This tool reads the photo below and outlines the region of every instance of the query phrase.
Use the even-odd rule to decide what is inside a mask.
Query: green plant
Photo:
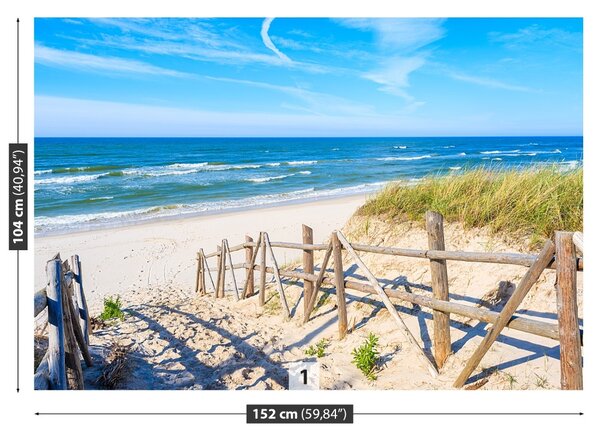
[[[534,373],[536,377],[536,387],[545,389],[548,385],[548,381],[546,377],[541,376],[536,373]]]
[[[362,345],[353,349],[352,354],[353,358],[352,363],[366,376],[368,380],[375,380],[377,377],[375,373],[379,356],[379,352],[377,351],[378,339],[373,333],[369,333],[368,337]]]
[[[122,304],[118,295],[114,298],[110,296],[105,298],[104,299],[104,307],[103,311],[100,315],[101,320],[105,321],[118,318],[122,321],[124,318],[124,314],[121,308]]]
[[[325,354],[325,350],[328,345],[328,340],[326,339],[322,339],[314,345],[310,345],[305,351],[306,356],[315,356],[319,358],[323,357]]]
[[[510,389],[512,390],[515,384],[518,383],[516,377],[507,372],[503,374],[505,375],[505,380],[509,385]]]

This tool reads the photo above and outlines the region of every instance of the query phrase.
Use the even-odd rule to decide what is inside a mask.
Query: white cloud
[[[381,68],[364,74],[363,77],[376,83],[381,85],[380,90],[384,92],[402,97],[409,101],[415,100],[405,91],[409,84],[409,75],[413,72],[417,70],[425,64],[425,56],[414,56],[406,58],[396,57],[390,59],[383,64]]]
[[[491,88],[504,89],[502,90],[525,92],[536,92],[537,90],[524,86],[516,85],[497,80],[490,78],[474,76],[456,72],[449,72],[448,75],[451,78],[456,80],[475,84]]]
[[[408,93],[409,83],[409,75],[425,65],[430,51],[425,51],[424,47],[444,37],[446,32],[443,27],[444,19],[402,18],[352,18],[337,20],[342,25],[364,31],[370,31],[375,33],[377,44],[380,54],[379,66],[370,71],[363,73],[362,77],[380,85],[379,90],[386,93],[401,97],[409,103],[414,104],[416,100]],[[414,108],[424,103],[420,102]]]
[[[190,77],[189,74],[169,69],[158,67],[151,64],[139,61],[114,57],[109,57],[94,55],[73,51],[56,49],[37,44],[35,45],[35,62],[42,65],[67,69],[83,70],[98,73],[126,74],[137,75],[151,75],[181,77]]]
[[[444,19],[430,18],[353,18],[349,19],[342,19],[338,21],[345,26],[362,30],[375,32],[380,48],[388,51],[403,52],[410,52],[421,48],[444,37],[446,32],[443,27]]]
[[[583,36],[581,32],[574,32],[556,28],[547,28],[534,24],[511,33],[491,32],[487,35],[491,41],[501,43],[508,49],[521,49],[534,47],[538,50],[542,47],[553,48],[551,49],[562,48],[572,50],[582,50],[583,44]]]
[[[261,31],[261,36],[262,40],[266,47],[275,53],[278,57],[280,59],[286,63],[291,63],[291,59],[280,51],[277,48],[273,43],[268,34],[270,26],[274,18],[265,18],[262,24]]]

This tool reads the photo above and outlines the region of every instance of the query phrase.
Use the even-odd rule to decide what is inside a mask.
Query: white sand
[[[81,258],[85,292],[92,313],[101,309],[103,297],[118,294],[125,299],[132,292],[157,286],[168,286],[190,290],[194,287],[196,264],[196,253],[201,247],[207,252],[214,251],[223,238],[227,238],[231,246],[241,243],[247,233],[257,240],[259,231],[267,231],[272,241],[280,240],[301,242],[301,225],[306,224],[314,228],[314,240],[319,242],[326,238],[332,230],[342,227],[358,206],[364,202],[365,195],[221,214],[145,223],[117,228],[79,232],[70,234],[35,238],[35,286],[37,290],[46,284],[45,262],[59,252],[63,258],[77,253]],[[282,264],[298,256],[298,252],[277,251],[278,261]],[[234,264],[243,261],[241,252],[234,255]]]
[[[321,389],[448,389],[485,334],[486,324],[453,315],[451,325],[452,353],[437,379],[431,377],[407,342],[401,336],[394,321],[376,296],[347,291],[350,334],[342,341],[337,340],[337,317],[335,289],[324,287],[312,320],[303,326],[302,282],[285,281],[287,299],[293,315],[290,321],[284,319],[271,277],[267,295],[271,297],[263,309],[258,305],[256,296],[236,303],[230,286],[225,299],[214,299],[213,295],[198,297],[193,294],[196,249],[200,247],[212,250],[222,237],[228,237],[232,245],[240,243],[246,233],[256,235],[259,230],[269,230],[272,239],[300,242],[300,225],[305,222],[315,228],[315,242],[323,242],[334,228],[340,228],[363,199],[349,198],[337,200],[135,226],[126,228],[43,238],[35,241],[39,268],[37,285],[42,286],[42,262],[58,250],[64,256],[77,252],[82,257],[86,290],[94,314],[99,312],[103,295],[119,293],[123,299],[126,315],[125,321],[95,332],[91,339],[99,363],[113,340],[131,347],[131,370],[121,385],[122,389],[287,389],[287,365],[307,359],[306,348],[325,338],[329,343],[321,359]],[[542,389],[559,387],[558,342],[507,328],[484,357],[475,374],[484,385],[479,389]],[[500,309],[527,268],[516,266],[478,263],[448,262],[451,300],[469,305]],[[430,274],[428,260],[366,254],[362,258],[383,284],[430,296]],[[406,223],[393,225],[372,219],[367,222],[354,218],[343,230],[351,241],[379,245],[423,249],[427,247],[426,232],[417,224]],[[446,248],[478,251],[525,252],[526,247],[511,245],[491,236],[484,230],[463,230],[459,225],[445,226]],[[555,272],[547,270],[517,311],[518,315],[555,323],[556,303],[554,287]],[[352,363],[352,349],[362,343],[370,331],[379,336],[381,357],[376,382],[367,381]],[[394,299],[406,324],[428,353],[432,351],[432,312]],[[299,251],[277,254],[280,265],[299,258]],[[92,388],[99,371],[97,367],[86,371],[87,385]],[[345,256],[346,275],[364,280]],[[582,315],[581,275],[577,275]],[[238,283],[243,283],[243,272],[237,271]],[[240,251],[233,263],[243,260]],[[322,252],[314,257],[320,263]]]

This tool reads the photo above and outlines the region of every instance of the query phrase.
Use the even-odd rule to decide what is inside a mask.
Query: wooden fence
[[[78,256],[74,255],[63,262],[58,254],[47,262],[46,269],[48,283],[46,287],[36,293],[34,297],[34,318],[47,308],[48,330],[48,349],[37,369],[34,378],[34,389],[84,389],[84,382],[81,361],[81,355],[87,367],[92,366],[92,359],[88,350],[89,338],[91,331],[88,310],[82,283],[81,264]]]
[[[582,233],[556,232],[553,240],[548,239],[539,254],[445,251],[443,217],[433,211],[425,215],[429,249],[425,250],[372,246],[349,242],[340,231],[334,231],[328,244],[314,244],[310,227],[302,227],[302,243],[271,242],[266,232],[261,232],[256,242],[247,235],[244,243],[230,247],[227,240],[223,240],[217,251],[206,254],[201,248],[197,255],[196,293],[208,293],[208,280],[216,298],[225,297],[225,275],[228,270],[232,277],[235,296],[240,300],[256,295],[261,306],[265,303],[266,273],[273,274],[280,301],[286,316],[290,316],[281,278],[303,279],[304,323],[308,321],[314,308],[318,292],[323,284],[334,285],[336,290],[339,337],[344,338],[347,332],[346,289],[377,294],[396,322],[404,339],[409,343],[432,375],[436,377],[451,352],[450,327],[450,314],[456,314],[491,324],[484,338],[454,382],[456,388],[461,389],[505,327],[560,341],[561,389],[583,389],[581,342],[582,338],[577,311],[576,272],[583,270],[583,257],[577,257],[576,250],[583,254],[583,237]],[[500,312],[450,301],[446,260],[517,265],[529,268]],[[429,259],[432,278],[432,296],[428,297],[397,289],[382,286],[359,256],[360,252]],[[537,321],[514,313],[545,269],[556,270],[557,316],[558,324]],[[390,297],[431,309],[433,313],[433,361],[427,356],[405,324]],[[272,248],[294,249],[302,251],[302,270],[280,270]],[[369,282],[364,282],[346,278],[343,264],[342,251],[346,251]],[[232,264],[231,252],[245,250],[245,263]],[[243,287],[239,288],[233,271],[244,268],[246,277]],[[320,269],[315,273],[315,251],[324,251]],[[216,285],[207,261],[216,257]],[[327,265],[333,257],[333,275],[327,273]],[[255,270],[259,273],[258,291],[255,290],[254,277]],[[267,255],[271,263],[267,267]]]

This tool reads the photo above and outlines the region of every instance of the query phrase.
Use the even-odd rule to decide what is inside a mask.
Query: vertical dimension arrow
[[[27,199],[28,193],[28,167],[27,144],[20,143],[20,40],[20,21],[17,17],[16,24],[16,143],[9,143],[9,158],[8,162],[9,168],[9,197],[9,250],[16,250],[16,368],[16,391],[20,391],[20,250],[27,250],[28,240],[28,203]]]

